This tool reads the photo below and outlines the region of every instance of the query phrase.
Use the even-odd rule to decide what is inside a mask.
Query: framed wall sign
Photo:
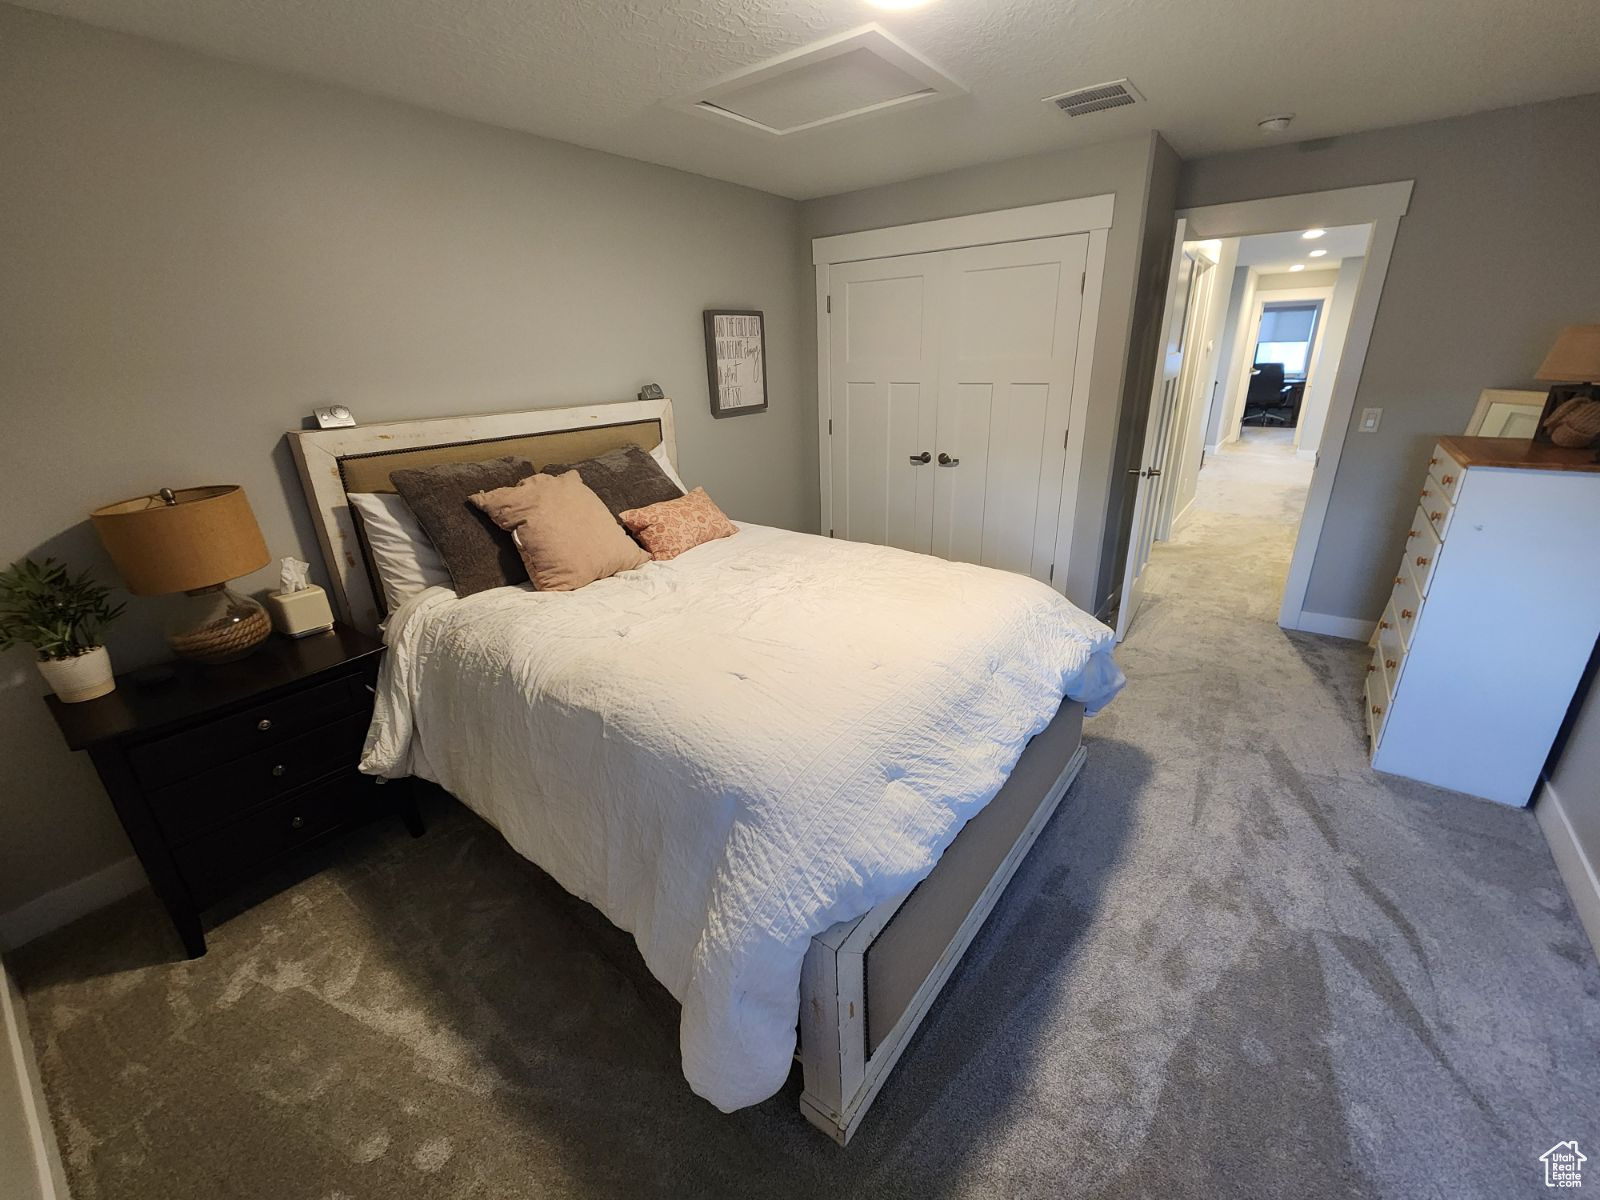
[[[704,310],[704,323],[711,409],[713,416],[719,418],[767,411],[768,407],[763,313],[755,310]]]

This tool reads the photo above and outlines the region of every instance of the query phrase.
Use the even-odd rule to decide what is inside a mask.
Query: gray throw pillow
[[[594,458],[570,464],[550,465],[543,468],[541,473],[557,475],[576,470],[585,485],[598,495],[614,518],[618,518],[622,512],[680,498],[684,493],[669,479],[649,453],[637,445],[629,444],[604,453]]]
[[[444,463],[428,467],[392,471],[391,481],[437,549],[449,573],[456,593],[462,597],[500,586],[527,583],[528,576],[512,538],[469,499],[473,494],[511,486],[536,472],[530,462],[519,457],[509,456],[478,462]]]

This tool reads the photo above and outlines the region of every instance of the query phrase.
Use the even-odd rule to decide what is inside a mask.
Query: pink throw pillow
[[[501,528],[511,532],[530,578],[540,591],[568,591],[642,565],[650,558],[618,525],[603,501],[584,483],[576,470],[560,475],[531,475],[513,486],[473,494],[470,499]]]
[[[618,517],[657,561],[671,559],[703,543],[733,535],[737,529],[701,487],[697,487],[683,497],[621,512]]]

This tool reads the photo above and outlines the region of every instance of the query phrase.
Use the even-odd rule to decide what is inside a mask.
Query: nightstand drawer
[[[358,708],[362,676],[334,680],[204,724],[177,734],[134,747],[127,757],[140,783],[147,788],[160,787],[327,724],[331,719]]]
[[[241,880],[266,867],[274,859],[308,842],[375,816],[387,789],[377,787],[374,780],[352,769],[279,799],[173,852],[179,871],[196,903],[203,906],[234,889]]]
[[[150,794],[150,806],[169,841],[182,844],[232,820],[273,798],[304,786],[335,771],[355,768],[371,715],[363,712],[224,764]]]

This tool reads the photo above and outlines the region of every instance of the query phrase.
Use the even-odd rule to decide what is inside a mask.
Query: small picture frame
[[[763,412],[768,409],[767,376],[765,359],[764,314],[758,310],[713,309],[703,311],[711,411],[714,417],[719,418]]]

